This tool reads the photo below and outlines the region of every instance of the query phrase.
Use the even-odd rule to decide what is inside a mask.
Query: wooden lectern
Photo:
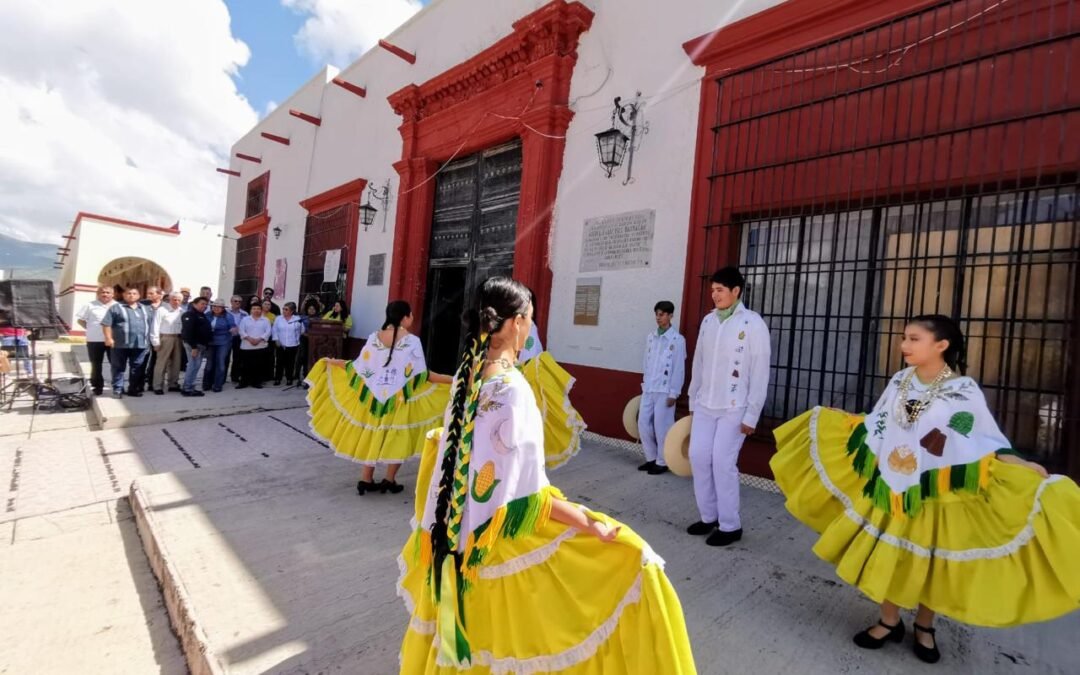
[[[307,333],[309,347],[307,365],[309,372],[315,362],[322,358],[341,359],[343,355],[344,345],[344,331],[342,322],[316,318],[312,318]]]

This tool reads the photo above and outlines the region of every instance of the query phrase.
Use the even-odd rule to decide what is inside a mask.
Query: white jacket
[[[677,398],[681,393],[685,380],[686,345],[685,339],[672,325],[662,336],[655,330],[650,332],[647,337],[643,365],[643,378],[642,389],[643,393],[666,393],[669,398]]]
[[[768,328],[759,314],[740,305],[728,319],[721,323],[716,311],[710,312],[702,321],[694,356],[689,396],[691,411],[700,410],[715,412],[745,408],[742,424],[756,429],[766,399],[770,374],[771,341]]]

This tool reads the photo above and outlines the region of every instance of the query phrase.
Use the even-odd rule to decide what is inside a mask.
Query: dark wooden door
[[[460,319],[466,302],[478,285],[491,276],[512,274],[521,178],[521,143],[517,140],[449,163],[437,177],[424,316],[424,338],[429,366],[434,372],[451,373],[455,368],[465,340]]]

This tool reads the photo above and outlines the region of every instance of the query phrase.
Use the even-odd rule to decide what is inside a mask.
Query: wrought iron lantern
[[[382,204],[384,212],[384,224],[383,231],[386,231],[385,223],[386,215],[386,211],[390,197],[390,179],[378,190],[374,185],[368,185],[368,191],[369,195],[367,201],[359,207],[361,220],[366,232],[373,222],[378,211],[371,203],[372,199]]]
[[[637,92],[633,102],[623,103],[621,97],[615,97],[611,119],[611,129],[595,134],[599,159],[602,168],[609,179],[613,173],[627,159],[627,176],[623,183],[625,185],[633,181],[632,175],[633,157],[635,151],[640,145],[641,137],[648,133],[648,123],[641,120],[642,110],[641,92]]]
[[[279,239],[284,229],[279,225],[277,225],[272,229],[275,239]]]

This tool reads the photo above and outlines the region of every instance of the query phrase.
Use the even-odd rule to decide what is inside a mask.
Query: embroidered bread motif
[[[917,469],[917,455],[908,447],[903,445],[895,448],[888,456],[888,464],[890,468],[898,473],[905,475],[912,475]]]

